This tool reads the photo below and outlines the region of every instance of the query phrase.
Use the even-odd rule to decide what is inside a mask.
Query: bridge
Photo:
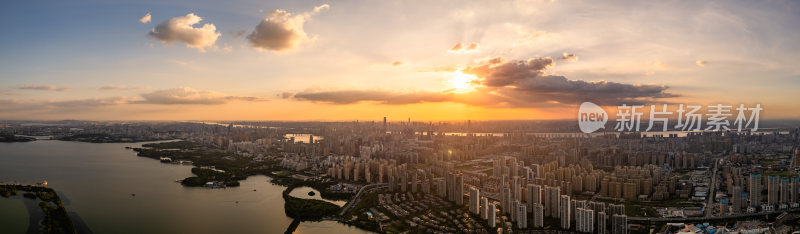
[[[673,218],[666,218],[644,217],[628,217],[627,220],[630,221],[641,221],[664,222],[686,222],[701,221],[720,220],[729,219],[746,218],[762,216],[769,215],[779,215],[780,213],[787,212],[787,213],[800,212],[800,208],[794,208],[790,209],[780,210],[768,212],[751,213],[734,215],[720,216],[701,217]]]

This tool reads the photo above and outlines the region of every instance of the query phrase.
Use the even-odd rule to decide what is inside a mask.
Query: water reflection
[[[77,213],[94,233],[283,233],[292,221],[284,213],[282,193],[285,187],[271,184],[267,176],[252,176],[241,182],[241,186],[224,189],[213,189],[184,187],[173,181],[191,176],[190,166],[164,163],[149,158],[139,157],[131,150],[126,150],[125,146],[140,147],[142,143],[106,143],[102,144],[58,141],[36,141],[32,142],[0,144],[0,181],[28,183],[32,184],[47,179],[49,186],[69,198],[68,210]],[[336,222],[320,222],[313,225],[325,225],[331,230],[351,230],[349,226]]]
[[[339,206],[343,206],[348,202],[346,201],[338,201],[323,199],[320,192],[313,188],[303,186],[305,187],[298,187],[294,189],[290,192],[290,196],[297,197],[297,198],[310,199],[321,200],[329,202],[335,204]]]

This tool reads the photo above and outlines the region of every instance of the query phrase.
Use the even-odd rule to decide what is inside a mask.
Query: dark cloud
[[[31,90],[50,91],[55,91],[59,92],[71,90],[67,87],[61,87],[53,85],[24,85],[26,86],[22,86],[18,87],[18,89],[25,90]]]
[[[298,100],[336,104],[351,104],[365,101],[369,101],[384,104],[396,105],[420,103],[425,102],[443,102],[452,100],[454,94],[441,92],[399,92],[383,90],[335,90],[333,91],[307,91],[291,94],[284,93],[283,98],[293,98]]]
[[[543,70],[547,69],[555,65],[554,61],[549,57],[541,58],[534,58],[524,61],[520,60],[507,62],[498,57],[487,61],[486,63],[472,67],[467,67],[463,72],[468,74],[472,74],[484,78],[482,84],[492,87],[500,87],[510,85],[522,80],[534,78],[543,74]]]
[[[436,92],[401,92],[386,90],[354,90],[308,91],[296,93],[283,93],[282,98],[336,104],[351,104],[361,102],[375,102],[381,104],[409,104],[429,102],[451,102],[479,106],[511,108],[532,107],[540,108],[573,106],[585,101],[590,101],[600,105],[610,105],[656,103],[664,103],[663,99],[675,97],[680,95],[667,92],[668,86],[653,84],[629,84],[605,81],[595,81],[571,80],[563,76],[548,75],[543,71],[555,65],[551,58],[534,58],[526,60],[505,61],[501,57],[496,57],[463,69],[463,73],[475,75],[478,79],[472,82],[478,86],[471,92],[461,93],[448,91]]]
[[[246,30],[237,30],[239,31],[235,31],[230,33],[233,38],[239,38],[244,36],[247,32]]]
[[[80,99],[56,101],[28,100],[0,100],[0,113],[6,114],[21,113],[69,113],[80,112],[108,106],[113,106],[128,103],[131,98],[123,97],[109,97],[105,98],[96,98]]]
[[[228,103],[234,101],[247,101],[251,102],[258,101],[265,101],[267,100],[259,97],[245,96],[231,96],[211,91],[200,91],[190,88],[182,87],[184,88],[178,88],[153,91],[155,92],[141,94],[142,99],[133,103],[150,104],[160,104],[164,105],[185,104],[208,105],[215,105]]]
[[[128,86],[116,85],[110,85],[108,86],[103,86],[98,89],[101,90],[105,90],[103,91],[112,90],[141,90],[145,88]]]

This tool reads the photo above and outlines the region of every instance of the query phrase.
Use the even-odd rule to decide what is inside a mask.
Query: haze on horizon
[[[763,105],[762,119],[800,119],[800,65],[800,31],[795,24],[800,21],[800,1],[609,2],[544,0],[484,1],[401,2],[365,1],[238,1],[223,4],[213,1],[80,1],[7,1],[0,4],[0,120],[81,120],[330,120],[377,119],[452,120],[562,119],[575,117],[579,103],[590,101],[608,107],[624,104],[688,104]]]

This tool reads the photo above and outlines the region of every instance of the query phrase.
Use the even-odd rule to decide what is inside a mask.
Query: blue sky
[[[621,1],[515,1],[281,1],[6,1],[0,4],[0,88],[1,118],[6,119],[242,119],[310,119],[314,120],[373,119],[386,115],[415,116],[419,119],[519,119],[564,118],[572,115],[579,99],[607,101],[609,105],[633,99],[646,103],[747,104],[760,103],[765,106],[765,115],[774,118],[797,118],[800,81],[800,42],[800,4],[795,1],[681,1],[659,2]],[[219,37],[203,48],[188,47],[191,42],[179,40],[170,43],[147,34],[159,25],[191,13],[203,19],[192,28],[212,23]],[[519,71],[531,76],[505,87],[486,86],[501,75],[500,70],[468,73],[467,69],[493,65],[488,61],[500,57],[505,64],[551,57],[552,63],[542,69]],[[265,29],[260,38],[293,43],[294,47],[277,51],[249,39],[262,21],[269,20],[289,32],[305,34],[299,39],[280,38],[281,33]],[[581,93],[580,84],[596,85],[592,97]],[[465,48],[474,42],[475,50],[449,51],[460,42]],[[617,86],[633,92],[606,97]],[[286,18],[269,16],[278,9],[289,14]],[[149,12],[153,20],[145,24],[138,20]],[[645,93],[632,87],[656,88]],[[574,59],[562,59],[565,53],[574,55]]]

